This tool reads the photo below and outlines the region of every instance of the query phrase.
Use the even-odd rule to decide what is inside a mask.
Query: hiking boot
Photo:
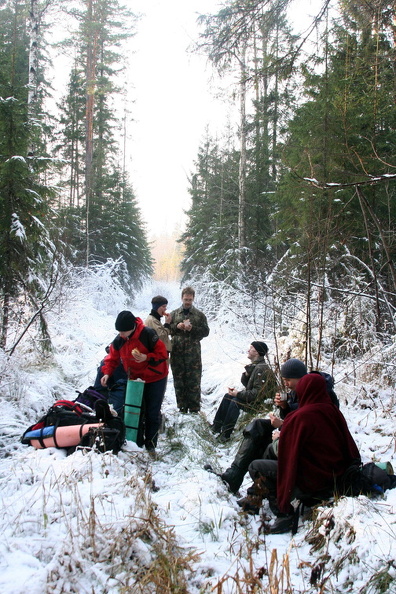
[[[237,466],[231,465],[225,472],[220,475],[221,479],[226,483],[231,493],[236,493],[239,489],[242,484],[244,477],[244,472],[240,470]]]
[[[236,501],[240,508],[241,507],[244,512],[250,515],[256,515],[260,513],[262,498],[255,496],[249,495]]]
[[[272,525],[269,529],[269,533],[274,534],[281,534],[286,533],[292,530],[293,526],[294,517],[293,513],[285,516],[279,516]]]

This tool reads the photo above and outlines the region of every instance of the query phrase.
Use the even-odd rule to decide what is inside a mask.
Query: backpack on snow
[[[111,413],[108,403],[99,398],[95,404],[95,412],[86,412],[83,407],[88,406],[75,401],[61,400],[54,403],[47,412],[40,420],[25,431],[21,439],[23,444],[30,445],[38,449],[42,449],[50,447],[65,448],[68,455],[74,452],[78,446],[89,447],[97,451],[102,452],[110,450],[118,454],[125,440],[125,426],[121,418]]]
[[[351,465],[337,482],[337,490],[342,495],[353,496],[357,496],[362,494],[366,496],[383,494],[387,490],[396,486],[393,476],[386,474],[388,473],[373,462],[367,463],[363,465],[356,462]]]
[[[88,408],[92,411],[95,410],[95,406],[98,401],[108,402],[107,391],[108,393],[107,387],[103,392],[91,386],[82,392],[77,391],[78,395],[75,400],[76,404],[77,402],[83,406]]]

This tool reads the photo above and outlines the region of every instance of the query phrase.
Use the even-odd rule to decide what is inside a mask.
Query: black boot
[[[286,533],[292,531],[294,523],[294,514],[287,514],[289,515],[284,514],[277,517],[274,523],[270,526],[269,531],[272,534],[281,534]]]
[[[239,489],[242,483],[244,478],[245,472],[237,467],[233,462],[231,466],[225,472],[220,475],[221,479],[226,483],[231,493],[236,493]]]
[[[252,486],[248,488],[248,492],[247,496],[243,498],[238,500],[237,503],[242,509],[242,510],[251,515],[259,514],[261,507],[263,499],[268,496],[269,491],[266,485],[266,481],[265,477],[258,477],[254,482]]]
[[[250,464],[253,460],[261,458],[265,449],[272,439],[272,429],[269,419],[259,419],[249,423],[244,431],[244,437],[234,460],[231,465],[221,476],[222,480],[227,483],[229,489],[232,493],[236,493],[240,487]]]

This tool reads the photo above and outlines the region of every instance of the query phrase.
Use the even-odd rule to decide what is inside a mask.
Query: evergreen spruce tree
[[[335,288],[334,297],[340,284],[346,289],[347,282],[355,293],[355,279],[360,277],[361,290],[373,296],[377,330],[384,328],[390,321],[395,284],[393,242],[389,240],[395,215],[394,186],[387,176],[395,171],[391,154],[395,124],[395,109],[391,107],[394,95],[394,53],[388,28],[372,21],[362,26],[362,14],[358,23],[346,10],[344,26],[337,26],[333,32],[334,40],[330,44],[328,35],[323,45],[323,73],[305,70],[306,101],[297,111],[288,128],[288,138],[283,151],[285,163],[290,169],[283,176],[275,198],[279,207],[279,222],[282,232],[278,234],[277,241],[281,240],[295,257],[286,259],[297,278],[306,282],[321,283],[323,278]]]
[[[246,285],[253,291],[261,284],[273,263],[269,240],[272,235],[272,202],[270,198],[276,187],[279,158],[278,149],[278,135],[290,106],[290,92],[286,73],[290,73],[294,39],[287,25],[284,14],[285,2],[277,2],[270,5],[260,2],[242,2],[230,1],[216,15],[202,16],[199,21],[204,25],[199,47],[207,52],[211,60],[220,73],[237,71],[239,80],[235,94],[239,102],[239,140],[237,149],[216,149],[220,163],[219,172],[237,160],[239,169],[233,168],[228,181],[232,195],[232,206],[227,219],[213,215],[210,223],[208,203],[219,201],[217,183],[210,183],[218,173],[204,167],[201,153],[192,189],[192,206],[189,212],[190,222],[187,233],[182,237],[187,242],[183,267],[185,271],[196,263],[195,269],[207,273],[208,259],[219,278],[243,278]],[[200,190],[200,179],[207,183],[204,199]],[[216,234],[224,240],[216,242],[214,238]],[[228,239],[231,230],[232,245]],[[198,239],[202,242],[196,250]]]
[[[238,230],[237,226],[238,212],[238,181],[239,153],[231,148],[227,151],[222,149],[209,136],[199,151],[196,169],[192,177],[190,192],[192,200],[191,208],[187,212],[189,218],[186,230],[180,239],[184,246],[184,256],[182,262],[182,269],[185,279],[199,276],[207,272],[211,274],[216,281],[221,282],[235,274],[236,259],[235,252],[238,248]]]
[[[6,4],[0,12],[0,209],[1,213],[0,242],[0,283],[2,310],[0,344],[2,348],[6,347],[10,328],[14,328],[17,315],[17,309],[22,302],[26,302],[28,307],[35,308],[40,300],[43,287],[39,275],[45,268],[51,248],[48,230],[49,218],[48,197],[52,191],[42,183],[41,174],[48,164],[44,155],[31,152],[33,146],[39,147],[40,122],[30,114],[28,98],[29,64],[29,39],[27,35],[28,10],[25,3],[17,0]],[[43,329],[45,324],[42,318]]]
[[[72,248],[72,260],[79,265],[102,262],[109,258],[116,260],[122,259],[134,286],[138,287],[152,272],[152,263],[145,231],[133,192],[118,164],[121,160],[119,148],[116,138],[117,120],[113,107],[114,99],[121,94],[116,82],[123,63],[122,42],[131,36],[135,18],[133,14],[115,0],[89,0],[79,15],[81,23],[75,42],[80,50],[71,73],[67,95],[61,102],[61,141],[58,146],[62,156],[68,162],[64,169],[62,186],[69,191],[64,193],[60,211],[64,224],[64,239]]]

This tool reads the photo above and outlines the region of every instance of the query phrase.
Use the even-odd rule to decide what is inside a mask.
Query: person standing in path
[[[172,347],[170,336],[170,329],[171,315],[165,311],[169,301],[164,297],[159,295],[154,297],[153,297],[151,302],[152,308],[150,313],[145,321],[145,325],[155,330],[159,337],[164,343],[169,354],[170,354]],[[165,324],[162,325],[161,318],[165,316]]]
[[[200,411],[201,401],[201,384],[202,366],[200,341],[209,335],[209,328],[206,317],[202,312],[193,306],[196,291],[191,287],[185,287],[182,291],[182,306],[171,312],[171,319],[170,328],[172,339],[172,348],[171,367],[173,375],[177,404],[179,411],[185,413],[189,412],[194,413]]]

